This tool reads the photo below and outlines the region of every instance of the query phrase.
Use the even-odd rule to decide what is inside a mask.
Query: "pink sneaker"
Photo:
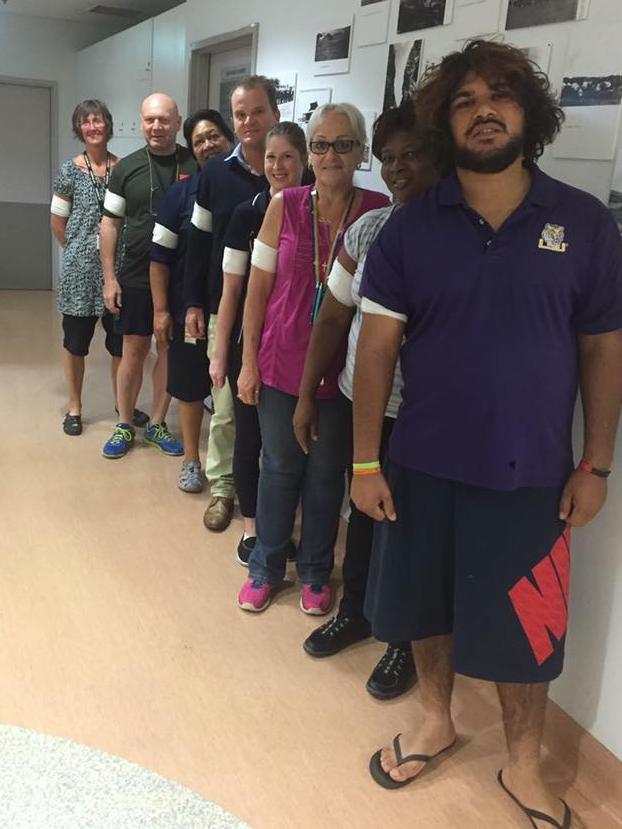
[[[244,584],[238,596],[238,605],[241,609],[253,612],[260,612],[266,609],[270,603],[273,586],[268,583],[257,580],[249,579]]]
[[[329,612],[333,604],[333,593],[329,584],[304,584],[301,591],[300,606],[303,612],[312,615],[323,615]]]

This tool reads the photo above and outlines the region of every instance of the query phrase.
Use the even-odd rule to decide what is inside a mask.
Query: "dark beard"
[[[519,158],[523,150],[523,140],[521,136],[515,136],[509,140],[505,147],[491,152],[476,152],[464,147],[454,146],[454,161],[458,168],[484,174],[492,174],[502,172]]]

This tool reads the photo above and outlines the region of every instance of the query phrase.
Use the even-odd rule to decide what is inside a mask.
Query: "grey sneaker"
[[[204,484],[201,463],[198,461],[183,461],[180,475],[178,481],[178,486],[180,490],[190,493],[198,493],[202,492]]]

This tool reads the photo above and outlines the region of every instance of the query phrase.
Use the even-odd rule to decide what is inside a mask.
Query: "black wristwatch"
[[[611,473],[611,469],[602,469],[595,467],[589,462],[585,460],[581,460],[577,468],[587,473],[592,474],[598,477],[603,478],[607,478]]]

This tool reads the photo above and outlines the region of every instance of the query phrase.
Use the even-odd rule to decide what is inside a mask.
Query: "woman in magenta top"
[[[304,612],[319,615],[330,611],[333,599],[329,581],[333,566],[335,542],[343,493],[350,423],[345,402],[336,382],[343,365],[346,345],[327,371],[317,392],[319,413],[318,430],[308,454],[303,453],[293,434],[292,420],[313,323],[321,303],[328,273],[341,245],[346,228],[365,212],[389,204],[387,196],[353,186],[353,175],[363,156],[366,137],[363,115],[351,104],[328,104],[316,110],[307,127],[308,155],[316,177],[316,185],[286,189],[272,199],[253,251],[251,274],[244,315],[244,351],[238,386],[241,401],[258,406],[263,448],[257,507],[257,541],[249,562],[250,575],[239,595],[239,607],[256,612],[267,608],[273,592],[285,575],[287,548],[293,529],[298,502],[302,502],[302,527],[297,559],[298,574],[302,582],[301,607]]]

